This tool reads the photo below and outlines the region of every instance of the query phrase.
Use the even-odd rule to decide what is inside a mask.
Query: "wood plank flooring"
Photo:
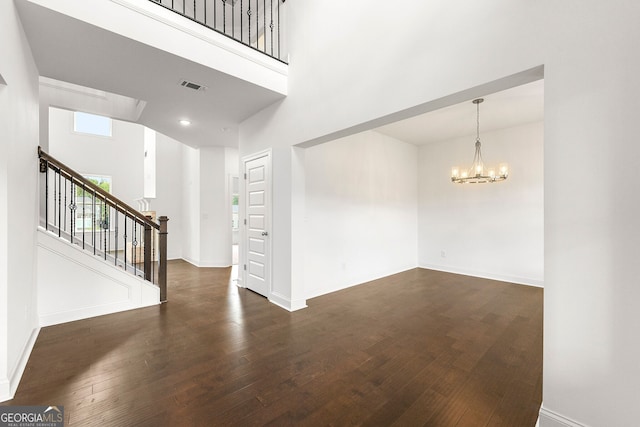
[[[169,264],[169,300],[168,304],[42,328],[15,398],[2,405],[64,405],[66,425],[89,426],[288,426],[360,425],[369,426],[534,426],[542,399],[542,289],[421,269],[412,270],[308,301],[309,308],[291,314],[259,296],[230,282],[230,269],[196,268],[179,260]]]

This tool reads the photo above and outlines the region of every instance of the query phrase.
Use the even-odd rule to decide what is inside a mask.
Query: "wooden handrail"
[[[121,200],[106,191],[85,178],[80,174],[53,157],[38,147],[38,155],[41,160],[58,168],[60,172],[72,180],[80,182],[84,187],[89,189],[93,192],[97,194],[115,209],[127,215],[134,217],[140,224],[149,226],[157,230],[160,230],[160,225],[150,219],[140,212]]]

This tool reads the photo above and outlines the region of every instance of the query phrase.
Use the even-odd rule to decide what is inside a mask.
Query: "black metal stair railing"
[[[284,63],[286,56],[281,38],[282,30],[281,21],[284,15],[282,7],[286,0],[148,0],[235,40],[276,59]]]
[[[164,303],[167,299],[167,217],[161,216],[158,223],[128,205],[48,154],[39,147],[40,172],[43,176],[41,183],[41,224],[46,230],[71,243],[134,275],[156,284],[160,289],[160,300]]]

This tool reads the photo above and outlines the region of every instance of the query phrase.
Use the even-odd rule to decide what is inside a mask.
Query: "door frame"
[[[266,171],[265,178],[267,182],[266,185],[265,210],[266,216],[265,227],[269,232],[269,237],[266,242],[266,248],[268,264],[268,273],[266,276],[268,280],[268,291],[266,297],[270,301],[272,290],[272,268],[273,264],[272,257],[272,193],[273,189],[272,178],[272,149],[270,148],[245,156],[241,158],[240,185],[240,209],[239,264],[238,287],[247,288],[247,271],[245,268],[248,256],[247,251],[248,246],[247,219],[247,204],[246,171],[247,163],[262,157],[266,157]]]

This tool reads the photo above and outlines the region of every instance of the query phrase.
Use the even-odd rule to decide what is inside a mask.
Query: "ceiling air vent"
[[[203,91],[207,89],[207,87],[203,85],[193,82],[186,80],[182,80],[180,83],[181,86],[190,89],[197,91]]]

